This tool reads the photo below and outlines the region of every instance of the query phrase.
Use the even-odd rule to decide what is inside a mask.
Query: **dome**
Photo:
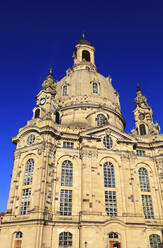
[[[85,36],[83,32],[82,38],[83,39],[79,40],[77,44],[83,44],[87,45],[92,46],[92,45],[89,41],[85,40]]]
[[[112,85],[112,81],[111,77],[105,77],[97,72],[96,70],[88,67],[86,63],[85,68],[81,67],[81,69],[72,68],[67,71],[67,75],[58,82],[56,86],[56,102],[61,113],[62,123],[70,126],[73,125],[84,128],[86,127],[91,128],[96,126],[96,116],[100,113],[104,115],[108,123],[121,129],[122,131],[124,128],[124,121],[121,115],[119,100],[119,96],[117,92]]]

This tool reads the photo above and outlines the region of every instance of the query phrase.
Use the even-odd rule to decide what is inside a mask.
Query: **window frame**
[[[72,190],[66,189],[61,189],[60,192],[60,215],[65,216],[72,216]]]
[[[110,162],[108,161],[104,163],[103,167],[104,183],[104,187],[110,188],[114,188],[116,187],[115,180],[115,174],[114,165]]]
[[[160,235],[156,234],[152,234],[149,236],[150,248],[159,248],[159,243],[160,245],[161,241]],[[152,237],[153,239],[154,240],[151,239]]]
[[[23,184],[24,186],[29,185],[31,185],[33,182],[34,166],[34,160],[35,159],[32,158],[28,159],[25,165],[24,177]]]
[[[142,199],[142,205],[144,213],[145,220],[146,219],[154,219],[154,210],[152,200],[152,196],[150,195],[141,195]]]
[[[92,84],[92,90],[93,94],[98,94],[98,83],[93,81]]]
[[[69,160],[65,160],[62,162],[61,171],[61,186],[65,186],[72,187],[73,185],[73,163]]]
[[[117,210],[117,196],[116,191],[111,191],[105,190],[105,210],[107,215],[113,217],[113,216],[117,216],[118,211]]]
[[[62,94],[62,96],[67,96],[67,85],[63,85]]]
[[[149,179],[148,170],[146,168],[142,167],[140,167],[138,171],[139,176],[139,180],[140,190],[142,192],[151,192]]]
[[[72,247],[73,241],[73,234],[70,232],[61,232],[59,235],[59,247],[63,248],[66,247]]]
[[[139,125],[139,127],[140,135],[143,136],[147,134],[145,123],[144,125],[143,123]]]
[[[63,141],[63,148],[74,149],[74,143],[72,142],[67,141]]]
[[[107,120],[106,116],[102,113],[98,113],[96,117],[97,127],[101,127],[105,125]]]
[[[106,137],[105,135],[103,139],[103,143],[105,147],[105,148],[110,149],[113,147],[113,141],[111,136],[110,135],[106,135]]]
[[[136,150],[136,155],[140,157],[145,157],[146,155],[144,150]]]
[[[24,188],[26,189],[22,189],[22,194],[20,206],[20,215],[25,215],[29,213],[30,204],[31,196],[31,188]]]

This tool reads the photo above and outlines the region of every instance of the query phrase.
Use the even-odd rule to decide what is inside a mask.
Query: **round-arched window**
[[[40,109],[36,109],[34,118],[40,118]]]
[[[104,169],[103,167],[104,171],[104,187],[108,187],[115,188],[115,178],[114,167],[112,163],[110,162],[105,162],[104,165]]]
[[[30,145],[34,143],[35,139],[35,135],[33,134],[32,134],[28,136],[27,140],[27,144]]]
[[[24,180],[24,185],[28,185],[32,184],[33,178],[34,165],[34,161],[31,157],[26,163],[25,169]]]
[[[138,172],[139,174],[140,189],[142,192],[150,192],[150,186],[149,182],[148,171],[145,169],[147,168],[141,167]]]
[[[61,185],[64,186],[72,186],[73,184],[73,165],[71,161],[67,160],[65,160],[62,164],[61,180]]]
[[[144,124],[140,124],[139,128],[140,130],[140,134],[141,136],[146,135],[146,129]]]
[[[72,233],[68,232],[63,232],[59,234],[59,247],[63,247],[61,248],[66,247],[72,247],[72,237],[73,237]]]
[[[111,137],[108,135],[103,138],[103,142],[104,146],[108,149],[111,149],[113,145],[113,141]]]
[[[149,236],[150,244],[150,248],[159,248],[159,245],[161,241],[160,238],[160,236],[156,234],[153,234]]]
[[[97,123],[97,126],[100,127],[106,124],[106,117],[102,114],[98,114],[96,119]]]
[[[84,60],[90,62],[90,54],[87,50],[83,50],[82,53],[82,60]]]

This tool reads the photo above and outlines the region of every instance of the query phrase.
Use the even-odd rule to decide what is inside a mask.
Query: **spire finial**
[[[137,92],[140,91],[141,91],[139,83],[137,85]]]
[[[53,70],[51,66],[49,69],[48,77],[49,76],[53,76]]]
[[[84,41],[85,39],[85,35],[83,31],[82,38]]]

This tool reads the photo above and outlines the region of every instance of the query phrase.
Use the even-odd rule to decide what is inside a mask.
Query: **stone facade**
[[[91,43],[85,40],[84,35],[74,49],[74,64],[72,68],[67,70],[65,77],[58,82],[53,79],[52,69],[50,69],[48,76],[42,84],[43,88],[36,97],[37,101],[36,106],[33,111],[33,119],[27,122],[26,126],[20,129],[17,135],[11,139],[17,145],[14,154],[14,164],[7,209],[6,213],[0,226],[0,243],[2,248],[57,248],[61,247],[84,248],[158,248],[162,240],[163,218],[163,138],[158,124],[153,124],[152,111],[138,84],[137,89],[137,95],[135,101],[136,107],[134,111],[135,128],[130,135],[124,132],[125,122],[121,114],[119,95],[112,85],[112,79],[108,76],[106,78],[97,72],[94,57],[95,50]]]

